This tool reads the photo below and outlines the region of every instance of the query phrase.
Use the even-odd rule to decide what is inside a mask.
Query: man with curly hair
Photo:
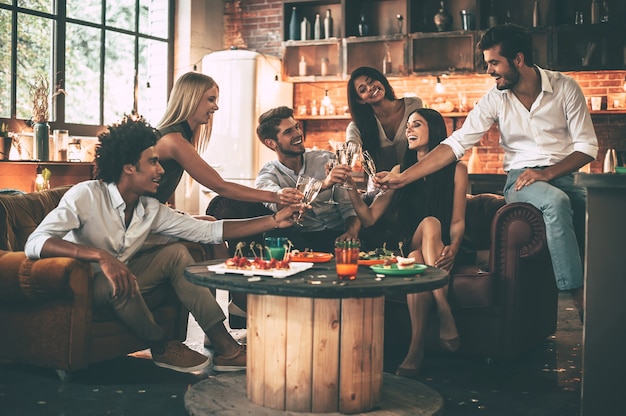
[[[136,120],[126,117],[121,123],[110,126],[108,130],[100,135],[96,153],[96,180],[82,182],[69,189],[56,208],[50,212],[28,239],[24,250],[30,259],[46,257],[71,257],[91,263],[95,272],[93,294],[95,307],[110,305],[118,316],[136,335],[150,346],[154,363],[159,366],[182,372],[196,372],[208,366],[209,358],[190,349],[179,341],[166,338],[163,328],[157,325],[141,295],[168,279],[181,301],[191,312],[211,341],[215,351],[213,362],[215,371],[234,371],[246,368],[246,349],[232,338],[223,324],[225,317],[210,290],[193,284],[184,278],[184,268],[195,262],[184,245],[176,243],[158,246],[154,250],[140,251],[148,235],[152,233],[204,243],[221,243],[224,238],[234,238],[292,225],[290,219],[299,206],[287,207],[273,215],[248,220],[204,221],[176,212],[150,196],[156,192],[164,172],[154,146],[157,139],[156,131],[142,119]]]

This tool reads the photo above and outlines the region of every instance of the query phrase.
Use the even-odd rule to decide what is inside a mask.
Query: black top
[[[445,270],[430,267],[421,274],[413,276],[388,276],[376,281],[376,274],[367,266],[359,266],[357,278],[351,281],[340,281],[335,274],[335,261],[314,264],[312,268],[285,278],[261,277],[260,281],[249,281],[250,276],[246,276],[238,274],[219,274],[208,271],[207,265],[223,263],[223,260],[214,260],[190,266],[185,269],[185,277],[190,281],[198,285],[244,293],[319,298],[364,298],[411,293],[434,290],[447,284],[449,276]]]
[[[174,159],[163,161],[159,161],[165,171],[164,175],[162,176],[158,190],[155,196],[161,203],[165,203],[174,193],[182,177],[183,169],[181,165]],[[191,143],[193,136],[193,132],[187,122],[183,120],[183,122],[166,127],[159,131],[160,137],[173,132],[179,132],[187,141]]]

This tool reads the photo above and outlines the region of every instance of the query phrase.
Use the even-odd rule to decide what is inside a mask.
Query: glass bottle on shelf
[[[533,11],[533,27],[537,28],[541,26],[541,22],[539,6],[538,0],[534,0]]]
[[[597,0],[592,0],[591,5],[591,23],[594,24],[600,23],[600,2]]]
[[[434,15],[433,19],[436,27],[439,32],[447,31],[450,29],[452,22],[452,15],[448,12],[445,1],[441,0],[440,5],[439,11]]]
[[[326,13],[324,20],[324,38],[326,39],[330,39],[333,35],[333,19],[331,15],[331,10],[327,8]]]
[[[301,35],[300,39],[302,40],[306,40],[310,39],[310,24],[307,18],[305,17],[304,17],[300,25],[300,29]]]
[[[320,75],[323,76],[327,76],[328,74],[328,66],[329,62],[328,58],[322,58],[320,64]]]
[[[386,50],[383,60],[383,69],[382,73],[386,75],[391,74],[392,70],[392,60],[391,53],[387,44],[386,46],[385,44]]]
[[[314,40],[320,40],[321,38],[321,22],[319,13],[316,13],[315,17],[314,26]]]
[[[289,40],[297,40],[299,39],[298,32],[298,20],[297,11],[296,6],[292,7],[292,11],[290,20],[289,25]]]
[[[608,23],[609,21],[609,9],[608,2],[606,0],[602,1],[600,20],[603,23]]]
[[[360,19],[360,21],[358,25],[359,36],[364,37],[362,36],[367,36],[369,32],[369,27],[366,22],[366,20],[364,14],[361,14]]]
[[[497,26],[498,23],[497,18],[497,12],[495,2],[495,0],[491,0],[490,5],[490,9],[488,19],[488,27],[492,27]]]
[[[306,60],[304,56],[301,56],[299,64],[299,76],[306,76],[307,74],[307,64]]]

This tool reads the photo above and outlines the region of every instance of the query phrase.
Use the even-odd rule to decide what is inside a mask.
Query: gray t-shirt
[[[308,150],[303,155],[303,165],[300,172],[294,172],[277,160],[270,161],[263,166],[257,176],[255,183],[257,189],[276,191],[288,187],[294,188],[299,174],[303,174],[322,181],[326,176],[325,164],[334,156],[331,152],[320,150]],[[302,218],[303,227],[297,227],[303,232],[309,232],[327,230],[345,229],[345,219],[356,215],[346,190],[336,185],[333,197],[339,204],[332,204],[323,203],[331,197],[331,189],[321,191],[311,204],[312,209],[306,211]],[[276,204],[264,203],[269,208],[276,211]]]

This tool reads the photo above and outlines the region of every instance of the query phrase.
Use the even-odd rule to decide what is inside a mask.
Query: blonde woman
[[[213,115],[218,110],[219,88],[215,81],[209,76],[194,72],[190,72],[181,76],[174,84],[164,116],[157,126],[161,136],[156,145],[161,164],[165,170],[156,198],[164,204],[174,192],[181,179],[183,171],[187,171],[192,178],[202,185],[225,197],[243,201],[276,203],[284,205],[300,202],[302,195],[293,188],[286,188],[276,192],[265,191],[226,181],[207,163],[199,155],[207,148],[210,138]]]
[[[277,192],[260,190],[224,180],[200,155],[208,146],[214,113],[218,110],[219,88],[216,82],[209,76],[194,72],[190,72],[181,76],[174,84],[164,116],[157,126],[161,136],[157,142],[156,147],[160,162],[165,171],[162,176],[156,197],[163,204],[172,196],[182,177],[183,171],[187,171],[190,176],[200,184],[225,197],[242,201],[276,203],[282,206],[300,202],[303,195],[294,188],[284,188]],[[212,248],[216,258],[225,258],[229,256],[229,252],[225,245],[217,245]],[[233,299],[238,308],[246,309],[245,296],[234,295]],[[214,220],[214,217],[202,216],[203,219]]]

